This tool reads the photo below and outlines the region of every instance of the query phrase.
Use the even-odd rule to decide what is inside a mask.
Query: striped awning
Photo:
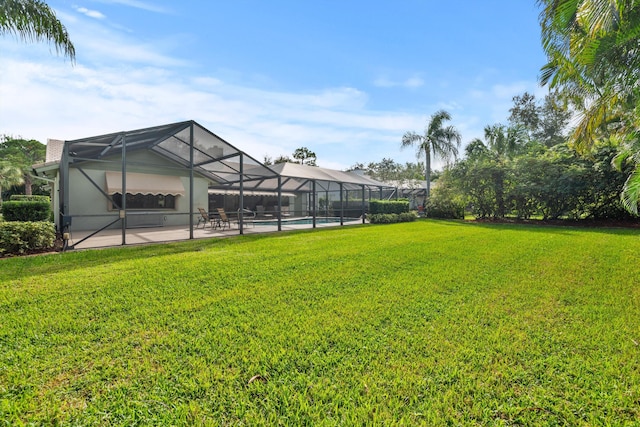
[[[181,178],[177,176],[158,175],[154,174],[130,173],[126,173],[126,192],[129,194],[144,194],[185,196],[185,190]],[[107,193],[111,195],[117,193],[122,194],[122,172],[105,171]]]
[[[244,196],[267,196],[276,197],[278,196],[278,192],[274,190],[270,191],[250,190],[244,190],[243,192]],[[239,195],[241,191],[234,189],[222,189],[210,188],[208,191],[209,194],[224,195]],[[296,195],[295,193],[287,192],[282,192],[282,197],[295,197]]]

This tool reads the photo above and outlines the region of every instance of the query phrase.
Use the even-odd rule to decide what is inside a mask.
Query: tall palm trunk
[[[430,196],[430,188],[431,182],[430,178],[431,170],[431,158],[430,147],[426,146],[428,147],[425,147],[425,158],[426,168],[425,172],[426,190],[426,198],[428,199]]]

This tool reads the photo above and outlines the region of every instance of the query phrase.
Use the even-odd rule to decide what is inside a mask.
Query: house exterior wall
[[[174,164],[148,151],[141,151],[127,154],[127,172],[151,174],[170,176],[179,176],[185,189],[185,196],[177,196],[175,209],[127,210],[128,222],[130,226],[139,219],[149,219],[154,218],[152,222],[158,221],[157,226],[189,226],[190,196],[189,171],[184,169],[176,169]],[[69,213],[72,217],[71,230],[97,230],[119,218],[119,211],[113,208],[106,196],[81,172],[77,168],[72,166],[69,171]],[[80,165],[85,174],[107,194],[105,171],[120,171],[120,156],[105,162],[87,162]],[[197,213],[197,207],[206,207],[208,203],[208,181],[200,176],[194,175],[194,205],[193,210]],[[121,222],[114,223],[110,228],[121,228]]]

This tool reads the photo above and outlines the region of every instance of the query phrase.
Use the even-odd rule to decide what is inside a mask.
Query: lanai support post
[[[349,207],[349,190],[346,190],[344,191],[345,195],[345,203],[347,210]],[[344,208],[343,210],[343,215],[344,213]]]
[[[361,188],[362,190],[361,210],[362,212],[362,223],[365,224],[366,213],[365,194],[365,188],[364,183]]]
[[[279,174],[277,179],[278,185],[278,210],[279,214],[277,220],[277,227],[278,231],[282,231],[282,202],[281,204],[282,196],[282,180],[280,175]]]
[[[240,184],[239,204],[240,204],[238,212],[238,218],[239,234],[242,235],[244,234],[243,224],[244,194],[244,180],[243,153],[240,153],[239,167],[240,171],[240,181],[239,186]]]
[[[190,128],[190,140],[189,138],[190,146],[190,179],[189,194],[190,192],[189,201],[190,206],[189,213],[189,239],[193,239],[194,237],[193,221],[194,215],[194,168],[193,170],[194,162],[194,125],[191,121]],[[208,206],[207,209],[208,212]]]
[[[122,192],[122,198],[121,209],[119,213],[120,218],[122,222],[121,224],[122,236],[122,245],[126,245],[126,226],[127,222],[126,213],[127,206],[126,197],[127,192],[126,189],[126,137],[123,133],[122,140]]]
[[[343,190],[343,183],[340,183],[339,185],[340,197],[340,224],[341,226],[344,225],[344,209]]]
[[[311,208],[312,214],[312,228],[316,229],[316,219],[317,215],[316,208],[316,200],[317,196],[316,191],[316,182],[314,179],[312,182],[312,210]]]

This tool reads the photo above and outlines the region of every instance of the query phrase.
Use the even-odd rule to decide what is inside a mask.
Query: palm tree
[[[537,0],[543,7],[540,18],[543,46],[550,61],[542,69],[541,82],[559,90],[569,99],[580,116],[580,120],[571,138],[574,144],[585,151],[591,149],[598,139],[609,138],[620,142],[620,159],[634,162],[637,168],[629,177],[622,193],[622,203],[631,211],[637,213],[640,196],[640,107],[638,76],[640,72],[640,57],[637,53],[640,42],[640,3],[636,0]]]
[[[424,151],[426,167],[425,169],[426,191],[426,198],[430,197],[431,176],[431,159],[432,153],[434,158],[438,157],[448,162],[453,157],[457,157],[459,148],[461,141],[461,136],[454,126],[449,126],[443,127],[445,122],[451,120],[450,114],[443,110],[439,110],[431,116],[430,120],[426,127],[423,136],[413,132],[408,132],[403,135],[401,146],[402,148],[417,145],[417,157],[420,158]]]
[[[0,0],[0,34],[14,34],[26,42],[35,41],[48,41],[53,43],[58,54],[62,52],[64,56],[69,58],[71,61],[75,61],[75,50],[74,46],[70,40],[66,28],[57,18],[54,12],[45,2],[38,0]]]
[[[0,205],[2,202],[2,187],[6,188],[10,187],[14,185],[19,185],[23,183],[23,174],[21,169],[15,166],[8,162],[3,160],[4,161],[0,161]]]
[[[485,138],[487,142],[487,148],[497,156],[501,158],[511,158],[521,150],[525,139],[525,133],[523,128],[510,126],[506,127],[501,124],[490,125],[484,128]]]

